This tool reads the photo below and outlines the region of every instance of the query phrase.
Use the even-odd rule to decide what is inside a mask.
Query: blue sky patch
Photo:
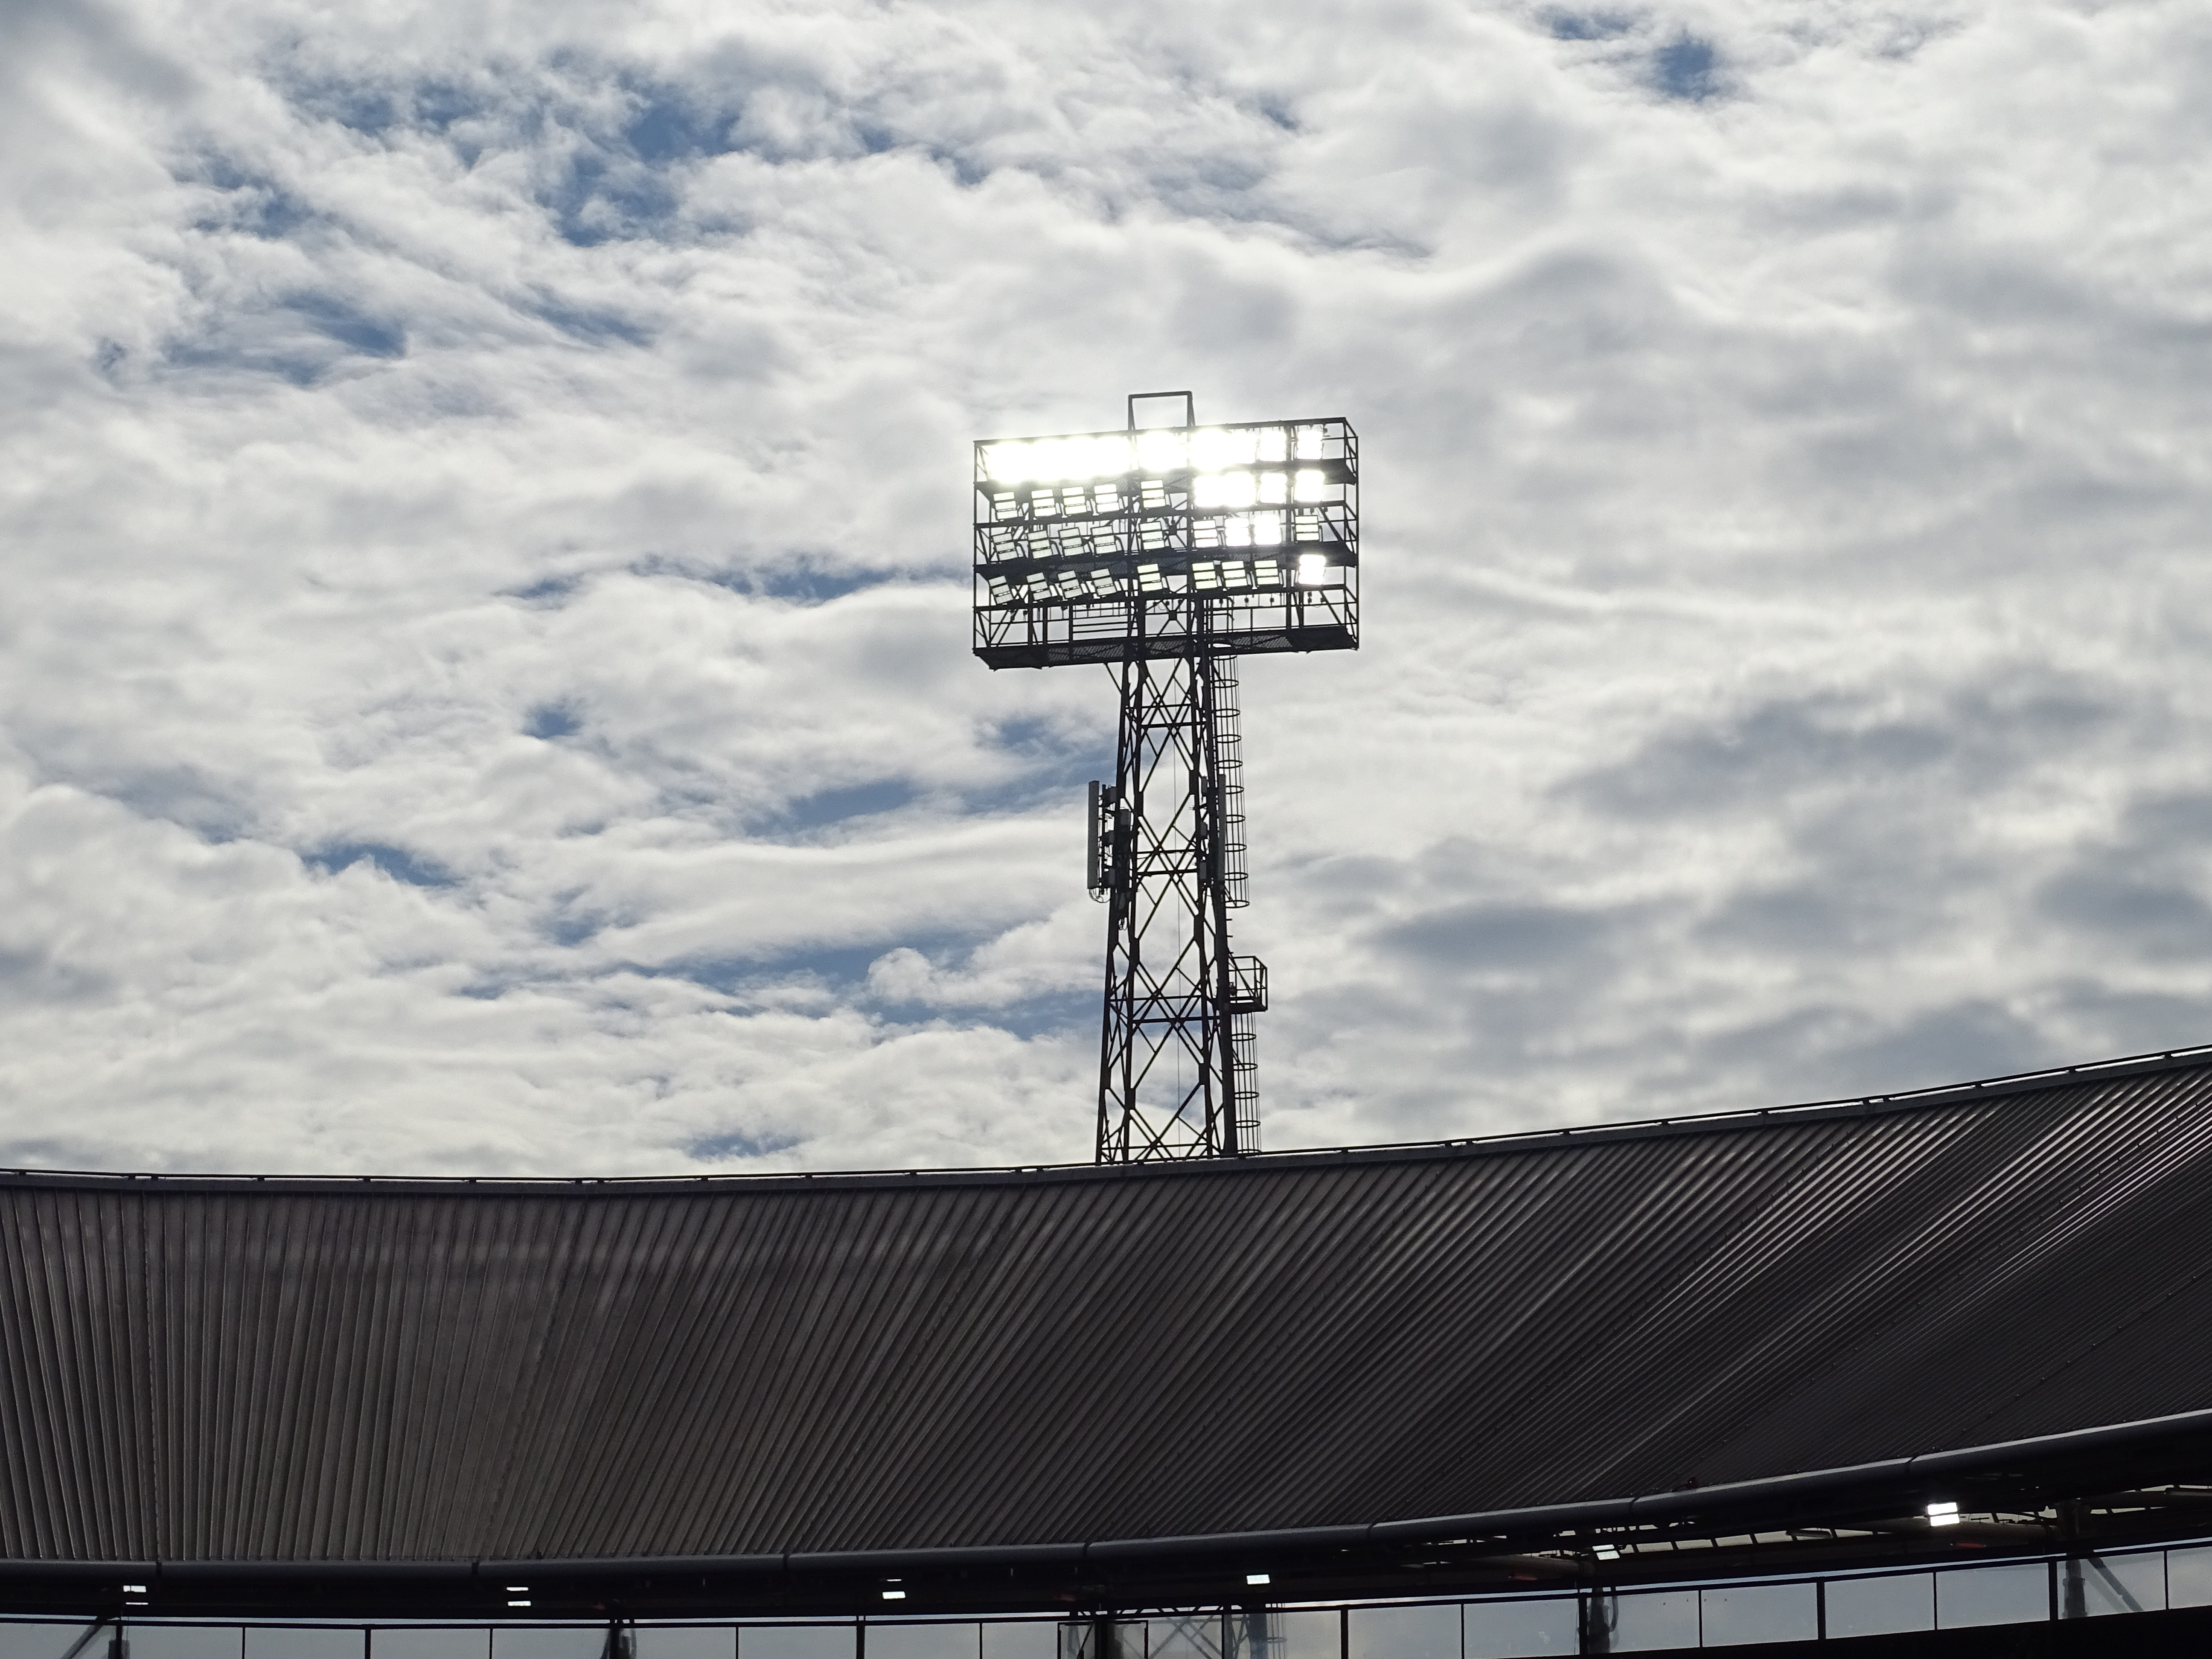
[[[621,142],[639,161],[655,165],[687,161],[728,150],[727,137],[734,117],[728,112],[702,112],[680,94],[664,88],[647,96],[631,118],[621,130]]]
[[[1658,88],[1666,96],[1689,101],[1703,101],[1718,92],[1717,51],[1710,42],[1686,33],[1656,52],[1653,59],[1654,80]]]
[[[407,348],[404,331],[397,325],[375,317],[345,301],[326,294],[297,296],[288,302],[287,307],[304,320],[313,330],[357,355],[388,359],[404,356]]]
[[[273,179],[243,168],[218,153],[203,156],[196,176],[222,192],[223,216],[198,220],[194,228],[207,233],[242,232],[263,240],[280,240],[312,221],[316,215],[308,204]]]
[[[571,305],[549,295],[524,308],[528,313],[583,344],[600,347],[616,343],[641,348],[651,344],[655,335],[650,328],[611,307]]]
[[[301,855],[303,863],[333,876],[359,862],[367,861],[396,881],[420,888],[442,888],[456,885],[459,878],[436,862],[395,845],[368,842],[337,842]]]
[[[781,1152],[801,1143],[798,1137],[769,1133],[754,1134],[738,1131],[729,1131],[702,1137],[684,1146],[685,1155],[696,1161],[718,1163],[735,1159],[757,1158]]]
[[[1555,11],[1548,14],[1545,21],[1549,32],[1555,39],[1565,40],[1597,40],[1615,39],[1632,32],[1633,21],[1616,13]]]
[[[571,709],[562,704],[544,704],[531,709],[526,720],[523,729],[526,735],[540,739],[550,740],[572,735],[581,729],[581,721]]]
[[[571,596],[580,584],[581,578],[575,575],[547,576],[521,588],[507,590],[502,596],[535,605],[556,606]]]
[[[911,781],[902,778],[884,778],[860,784],[828,787],[789,803],[779,815],[780,823],[787,829],[801,830],[817,829],[850,819],[890,812],[911,804],[917,793]]]
[[[810,605],[826,604],[862,590],[899,579],[901,573],[884,568],[853,566],[830,567],[804,558],[764,568],[727,568],[707,574],[704,579],[720,586],[750,596],[781,599]],[[640,575],[669,574],[671,568],[664,562],[647,561],[632,568]]]

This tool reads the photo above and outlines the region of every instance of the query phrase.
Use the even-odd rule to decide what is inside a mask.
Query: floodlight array
[[[983,441],[976,446],[975,596],[978,654],[995,667],[1183,655],[1194,649],[1232,654],[1354,647],[1357,642],[1357,438],[1345,421],[1327,419]]]
[[[1133,473],[1216,472],[1224,468],[1323,458],[1327,439],[1327,422],[1184,428],[990,441],[978,444],[988,477],[1002,483],[1060,483],[1115,477]]]

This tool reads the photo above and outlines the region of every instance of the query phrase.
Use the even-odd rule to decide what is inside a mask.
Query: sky
[[[1255,3],[362,0],[4,0],[0,46],[0,1165],[131,1170],[568,1175],[1081,1162],[1091,1151],[1104,914],[1083,891],[1083,788],[1110,769],[1115,690],[1105,669],[990,672],[969,654],[970,441],[1118,425],[1127,392],[1189,386],[1202,420],[1346,416],[1362,440],[1362,649],[1243,666],[1252,901],[1236,939],[1271,965],[1258,1073],[1269,1148],[1437,1139],[1886,1091],[2212,1040],[2212,10],[2191,3]]]

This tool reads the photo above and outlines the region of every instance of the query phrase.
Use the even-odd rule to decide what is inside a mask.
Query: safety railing
[[[1070,1621],[1062,1616],[610,1624],[551,1621],[241,1623],[161,1619],[152,1613],[96,1624],[0,1613],[0,1659],[1525,1659],[1534,1656],[1680,1650],[1765,1643],[1814,1643],[1861,1637],[2212,1607],[2212,1542],[2185,1546],[2015,1559],[1976,1565],[1595,1590],[1568,1588],[1523,1595],[1419,1601],[1177,1610]]]

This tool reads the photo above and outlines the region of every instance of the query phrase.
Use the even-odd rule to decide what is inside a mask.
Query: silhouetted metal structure
[[[975,444],[975,602],[976,654],[993,668],[1104,663],[1115,670],[1121,705],[1115,781],[1091,786],[1088,883],[1109,909],[1097,1142],[1098,1162],[1205,1157],[1259,1150],[1251,1018],[1267,1006],[1265,964],[1231,951],[1228,912],[1246,903],[1237,656],[1358,647],[1358,441],[1341,417],[1199,427],[1190,392],[1132,394],[1125,430]],[[1139,424],[1140,405],[1176,404],[1176,424]]]

